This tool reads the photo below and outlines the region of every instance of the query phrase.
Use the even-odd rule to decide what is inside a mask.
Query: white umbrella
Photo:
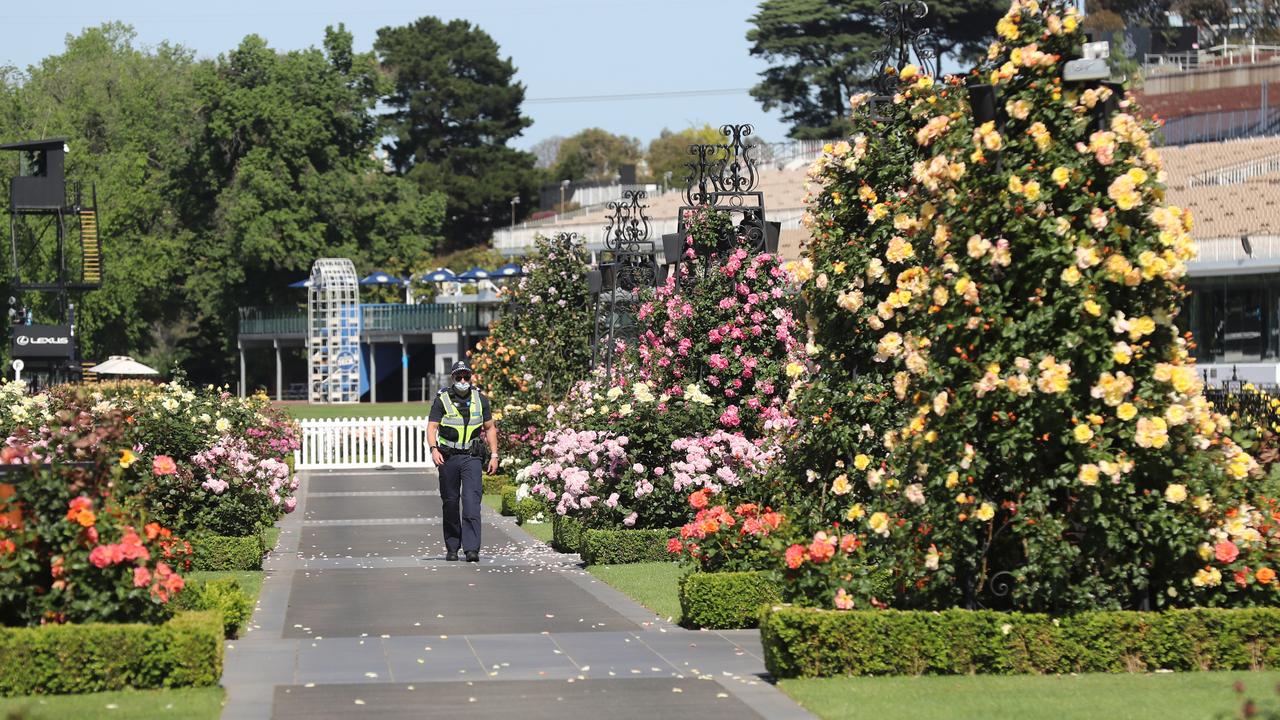
[[[99,374],[122,375],[159,375],[158,371],[134,360],[128,356],[110,356],[108,360],[89,369],[91,371]]]

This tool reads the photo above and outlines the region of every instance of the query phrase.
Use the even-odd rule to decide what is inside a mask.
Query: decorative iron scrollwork
[[[621,200],[608,202],[607,207],[611,214],[604,229],[605,245],[609,250],[617,252],[639,252],[646,251],[652,254],[653,244],[650,238],[651,232],[651,225],[645,210],[648,207],[640,202],[647,197],[646,191],[626,190]]]
[[[940,75],[940,66],[935,51],[927,44],[932,32],[921,24],[929,11],[927,3],[917,0],[908,2],[883,2],[878,13],[885,24],[886,36],[885,43],[873,57],[874,76],[871,84],[880,95],[891,95],[897,86],[896,75],[889,72],[890,68],[899,70],[914,61],[924,74]]]

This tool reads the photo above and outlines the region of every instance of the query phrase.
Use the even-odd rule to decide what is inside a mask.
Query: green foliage
[[[698,127],[689,127],[679,131],[672,131],[664,127],[658,137],[649,142],[646,159],[651,181],[673,187],[683,187],[689,172],[687,165],[691,157],[689,151],[690,145],[718,144],[724,140],[718,129],[708,124]]]
[[[261,534],[240,537],[203,534],[192,537],[190,541],[193,547],[192,568],[199,571],[245,570],[258,570],[262,568],[263,557],[267,551]]]
[[[558,148],[555,166],[551,170],[552,180],[564,180],[611,183],[615,181],[621,166],[625,164],[635,165],[640,159],[641,153],[638,139],[622,135],[615,135],[599,128],[588,128],[563,140]]]
[[[253,613],[254,601],[241,587],[239,581],[234,578],[217,578],[205,581],[199,580],[190,581],[175,601],[175,607],[182,610],[202,611],[206,610],[217,611],[222,618],[226,639],[235,638]]]
[[[500,509],[499,511],[502,516],[515,516],[517,505],[517,488],[512,486],[506,486],[501,489]]]
[[[557,514],[552,519],[553,533],[551,547],[561,553],[580,553],[582,546],[584,530],[583,524],[575,518]]]
[[[390,73],[394,89],[383,100],[389,108],[387,129],[395,139],[389,150],[393,165],[425,190],[442,190],[448,199],[448,213],[442,231],[456,248],[487,240],[491,229],[506,223],[513,195],[523,199],[517,210],[528,212],[536,196],[532,154],[506,146],[533,122],[519,112],[526,88],[514,79],[516,69],[510,59],[501,59],[497,43],[486,32],[464,20],[445,21],[427,16],[405,26],[380,28],[374,46],[385,70]]]
[[[530,496],[521,500],[515,505],[514,514],[518,524],[523,525],[541,516],[544,523],[555,512],[549,502],[535,496]]]
[[[749,571],[747,572],[691,573],[681,578],[679,590],[682,613],[682,623],[689,627],[713,629],[748,628],[757,626],[761,613],[761,606],[775,603],[781,600],[781,594],[775,579],[769,572]]]
[[[490,475],[486,473],[482,477],[483,494],[501,494],[504,488],[510,484],[510,476],[506,475]]]
[[[751,55],[764,59],[770,67],[761,72],[762,81],[750,90],[766,111],[781,108],[784,119],[792,125],[789,136],[799,139],[824,139],[847,135],[852,128],[847,118],[849,97],[867,85],[874,70],[873,57],[884,41],[879,0],[764,0],[751,20],[753,27],[747,32]],[[932,49],[939,54],[967,57],[982,44],[1006,4],[1001,0],[983,0],[973,3],[934,3],[924,24],[931,30]]]
[[[762,614],[761,633],[767,670],[776,678],[854,675],[919,675],[923,674],[1137,672],[1159,670],[1192,671],[1275,668],[1280,661],[1280,613],[1276,608],[1170,610],[1159,612],[1093,612],[1057,617],[1047,615],[958,610],[935,612],[903,611],[837,611],[775,606]]]
[[[169,687],[213,686],[221,676],[223,656],[223,619],[218,612],[182,612],[162,625],[92,623],[80,625],[50,625],[28,628],[0,628],[0,695],[84,693],[127,688],[139,689]]]
[[[588,528],[582,533],[580,551],[583,560],[587,565],[606,564],[623,564],[664,561],[671,559],[667,549],[668,540],[677,535],[677,531],[662,529],[592,529]]]

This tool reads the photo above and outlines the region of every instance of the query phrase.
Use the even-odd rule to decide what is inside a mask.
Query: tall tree
[[[553,168],[553,180],[608,182],[614,179],[622,165],[637,163],[641,157],[640,143],[637,139],[623,135],[615,135],[599,128],[588,128],[564,140],[558,148],[556,164]]]
[[[535,196],[534,156],[506,145],[533,122],[519,112],[526,88],[514,79],[516,69],[510,58],[500,58],[498,44],[484,31],[460,19],[446,23],[435,17],[424,17],[406,26],[381,28],[374,46],[394,85],[384,103],[392,109],[387,115],[388,129],[395,140],[387,147],[395,167],[425,188],[443,190],[449,201],[444,230],[450,246],[459,247],[485,241],[494,227],[504,224],[512,197],[521,197],[520,210],[529,209]]]
[[[375,155],[379,125],[372,111],[380,95],[379,71],[372,53],[354,54],[350,34],[340,27],[326,29],[324,47],[279,54],[257,36],[248,36],[237,49],[198,68],[196,84],[201,98],[202,134],[182,178],[184,194],[181,200],[191,271],[186,287],[194,331],[185,339],[188,366],[194,377],[226,377],[239,306],[254,304],[293,304],[299,297],[285,286],[307,271],[314,259],[324,256],[351,257],[362,272],[376,267],[400,274],[427,257],[438,242],[444,209],[443,197],[385,170]]]
[[[789,136],[799,139],[817,139],[841,136],[851,131],[849,97],[866,86],[873,71],[874,57],[885,41],[886,29],[879,14],[880,0],[764,0],[751,20],[753,27],[747,33],[751,54],[770,63],[751,93],[767,111],[779,108],[792,127]],[[948,5],[937,3],[923,24],[933,29],[929,41],[932,51],[958,59],[970,57],[990,36],[990,28],[1007,4],[996,0]]]
[[[565,136],[555,135],[539,141],[530,148],[530,152],[535,156],[535,168],[543,170],[548,170],[554,166],[558,155],[561,143],[565,140]]]
[[[722,143],[724,138],[717,129],[705,123],[701,128],[691,127],[674,132],[664,127],[660,135],[649,143],[646,156],[646,160],[652,180],[668,186],[683,186],[689,171],[686,165],[692,159],[688,149],[693,145]]]

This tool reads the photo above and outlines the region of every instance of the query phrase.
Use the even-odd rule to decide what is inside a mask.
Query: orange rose
[[[1265,567],[1258,570],[1255,575],[1256,580],[1261,584],[1265,585],[1269,585],[1275,582],[1276,578],[1276,572],[1271,568]]]
[[[75,520],[83,527],[92,527],[96,521],[96,515],[90,510],[82,510],[77,513]]]

